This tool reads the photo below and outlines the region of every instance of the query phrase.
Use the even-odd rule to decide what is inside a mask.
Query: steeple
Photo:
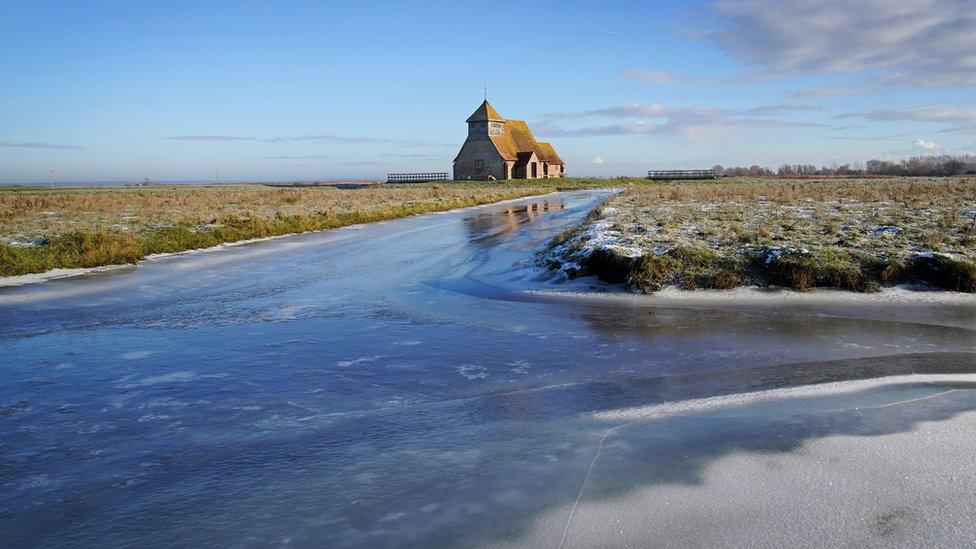
[[[503,122],[505,120],[486,99],[482,103],[466,121],[467,123],[476,122],[494,121]]]

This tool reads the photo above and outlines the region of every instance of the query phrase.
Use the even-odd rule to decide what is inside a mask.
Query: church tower
[[[474,140],[486,140],[491,136],[500,136],[504,134],[505,119],[495,110],[486,99],[474,112],[467,120],[469,133],[467,139]]]

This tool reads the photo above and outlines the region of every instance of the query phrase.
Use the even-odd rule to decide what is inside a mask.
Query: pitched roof
[[[539,155],[542,160],[551,164],[564,164],[563,160],[559,156],[551,144],[547,142],[538,142],[538,145],[542,152]]]
[[[491,135],[490,139],[504,160],[513,161],[518,160],[518,154],[522,152],[534,152],[541,161],[553,164],[564,164],[550,144],[537,142],[526,123],[520,120],[506,120],[503,135]]]
[[[484,121],[504,121],[504,119],[490,104],[486,99],[465,122]]]

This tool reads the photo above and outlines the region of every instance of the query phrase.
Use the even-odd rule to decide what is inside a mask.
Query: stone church
[[[549,143],[536,141],[526,123],[520,120],[505,120],[486,99],[467,120],[468,136],[454,160],[454,180],[468,180],[558,178],[565,176],[565,164]]]

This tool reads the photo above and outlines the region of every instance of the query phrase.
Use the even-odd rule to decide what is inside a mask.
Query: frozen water
[[[976,305],[972,296],[894,290],[871,296],[819,291],[801,295],[745,289],[732,292],[586,293],[602,283],[586,279],[564,283],[526,266],[551,237],[581,220],[606,193],[572,192],[544,197],[564,208],[511,208],[537,199],[153,259],[131,267],[0,289],[0,546],[94,545],[375,546],[759,544],[965,544],[973,539],[972,469],[967,462],[973,435]]]

